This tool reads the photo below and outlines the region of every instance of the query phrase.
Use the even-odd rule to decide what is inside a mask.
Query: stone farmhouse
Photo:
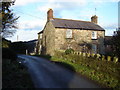
[[[86,52],[95,53],[104,54],[104,44],[105,30],[97,24],[98,20],[98,17],[95,15],[91,17],[91,21],[86,21],[76,20],[68,19],[54,18],[53,15],[53,10],[51,9],[49,9],[47,13],[47,21],[45,26],[43,30],[42,31],[38,33],[38,48],[39,46],[38,52],[42,54],[45,54],[54,55],[55,51],[61,50],[65,50],[71,48],[75,50],[75,51]]]

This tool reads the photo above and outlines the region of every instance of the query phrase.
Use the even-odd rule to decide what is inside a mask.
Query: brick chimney
[[[91,22],[95,23],[96,25],[98,22],[98,17],[95,15],[91,17]]]
[[[52,20],[53,20],[53,10],[51,9],[49,9],[47,13],[47,21]]]

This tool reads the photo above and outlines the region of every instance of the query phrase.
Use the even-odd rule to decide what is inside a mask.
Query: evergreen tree
[[[120,27],[118,30],[114,32],[114,35],[112,39],[112,42],[114,49],[115,56],[119,57],[120,60]]]
[[[9,8],[13,5],[14,5],[14,1],[10,0],[8,1],[10,2],[1,2],[1,7],[3,8],[0,8],[0,13],[2,17],[3,18],[0,18],[1,23],[2,23],[0,27],[1,27],[1,29],[0,34],[2,38],[4,38],[9,37],[14,35],[12,34],[14,34],[16,30],[14,29],[17,29],[17,19],[20,17],[16,17],[14,13],[12,12],[13,10]]]

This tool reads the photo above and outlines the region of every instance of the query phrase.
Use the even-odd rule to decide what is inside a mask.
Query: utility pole
[[[26,55],[28,55],[28,50],[26,48]]]
[[[17,36],[17,42],[18,40],[18,34]]]
[[[96,11],[97,11],[95,7],[95,14],[96,16]]]

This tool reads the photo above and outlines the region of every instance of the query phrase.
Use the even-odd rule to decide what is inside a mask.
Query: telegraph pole
[[[97,11],[95,7],[95,14],[96,16],[96,11]]]
[[[19,38],[17,34],[17,40],[18,42],[18,38]]]
[[[28,50],[26,48],[26,55],[28,55]]]

